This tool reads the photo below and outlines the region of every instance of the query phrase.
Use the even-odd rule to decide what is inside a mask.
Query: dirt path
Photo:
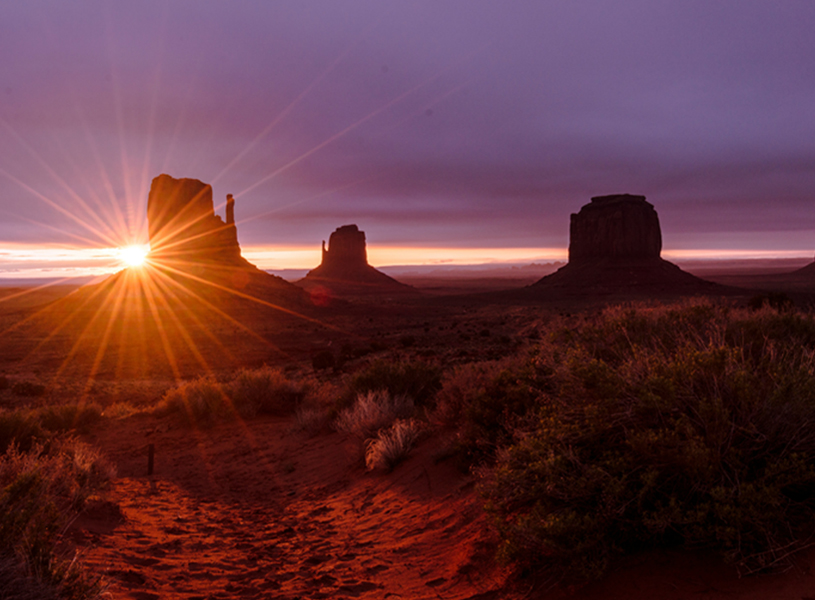
[[[120,469],[107,503],[99,503],[77,522],[72,536],[85,549],[84,562],[108,573],[114,597],[144,600],[156,598],[501,598],[505,575],[490,562],[482,514],[472,490],[473,481],[445,463],[434,464],[433,456],[439,445],[426,439],[413,458],[390,474],[364,472],[358,442],[335,433],[312,438],[289,431],[287,420],[268,420],[244,426],[224,425],[199,433],[171,426],[168,422],[139,417],[101,431],[94,440]],[[156,445],[156,470],[152,478],[146,477],[146,443]]]

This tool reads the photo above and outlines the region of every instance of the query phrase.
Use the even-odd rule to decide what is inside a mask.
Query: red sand
[[[117,465],[119,474],[108,497],[121,511],[107,503],[98,504],[77,522],[72,538],[85,548],[84,562],[108,573],[114,598],[158,598],[471,598],[502,587],[506,573],[490,565],[484,520],[471,479],[447,463],[434,464],[432,454],[439,446],[427,439],[411,459],[391,473],[364,471],[359,441],[334,433],[311,438],[291,431],[288,420],[261,420],[243,426],[223,425],[197,433],[181,428],[168,428],[168,421],[139,418],[108,427],[93,439]],[[146,478],[148,442],[155,445],[155,475]]]
[[[472,478],[457,471],[449,461],[434,462],[443,442],[437,438],[423,440],[410,458],[391,473],[364,471],[359,441],[336,433],[308,437],[292,430],[287,419],[261,419],[245,424],[225,424],[197,432],[173,424],[172,420],[138,417],[109,424],[89,440],[102,448],[120,472],[105,500],[96,503],[75,523],[70,537],[83,551],[83,559],[94,571],[105,572],[115,599],[297,598],[512,599],[529,598],[597,600],[647,599],[684,600],[815,600],[815,552],[805,556],[800,567],[785,574],[740,578],[713,555],[666,552],[630,559],[605,579],[578,590],[548,589],[544,582],[511,582],[507,572],[491,560],[494,550]],[[147,449],[147,444],[155,444],[155,475],[147,478]]]

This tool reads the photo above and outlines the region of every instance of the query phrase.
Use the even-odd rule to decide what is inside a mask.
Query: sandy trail
[[[292,431],[289,419],[259,419],[247,424],[224,424],[198,432],[146,416],[106,424],[89,441],[101,447],[120,471],[104,501],[93,503],[70,530],[70,538],[83,552],[83,561],[95,571],[106,573],[113,598],[134,600],[234,598],[317,599],[387,598],[464,600],[535,599],[558,600],[815,600],[815,550],[802,556],[798,567],[788,572],[741,579],[714,554],[661,551],[623,561],[608,577],[578,589],[547,588],[544,582],[508,582],[508,574],[493,562],[494,551],[472,478],[457,471],[450,461],[434,462],[444,442],[439,437],[423,440],[410,458],[391,473],[364,471],[359,441],[336,433],[311,437]],[[155,444],[155,474],[146,477],[148,443]]]
[[[72,537],[84,550],[84,562],[107,573],[114,597],[144,600],[162,598],[498,598],[506,576],[490,562],[482,513],[472,489],[473,481],[446,463],[433,464],[438,441],[425,439],[411,459],[389,474],[364,472],[359,442],[337,433],[312,437],[290,431],[287,420],[264,420],[245,425],[223,425],[198,433],[144,417],[109,425],[92,439],[117,465],[119,473],[106,502],[93,506],[76,524]],[[146,445],[153,442],[157,452],[154,477],[146,477]]]

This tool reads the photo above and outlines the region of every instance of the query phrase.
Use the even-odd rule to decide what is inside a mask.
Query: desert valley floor
[[[550,578],[519,573],[495,560],[496,539],[477,492],[478,473],[460,469],[450,451],[453,433],[440,429],[420,439],[410,457],[391,472],[365,470],[363,446],[354,437],[325,428],[309,432],[298,430],[292,417],[260,417],[191,428],[174,417],[141,413],[105,419],[81,435],[114,463],[117,473],[108,490],[92,499],[63,537],[64,547],[77,550],[83,563],[106,578],[112,598],[140,600],[171,598],[340,598],[483,599],[558,598],[773,599],[807,600],[815,596],[815,553],[806,554],[787,572],[741,578],[713,554],[666,550],[624,559],[602,580],[577,588],[554,585]],[[243,325],[270,334],[242,353],[245,336],[224,330],[219,340],[236,355],[224,369],[266,364],[336,382],[374,359],[431,360],[447,365],[502,358],[535,341],[539,326],[555,316],[565,319],[599,310],[608,303],[661,301],[637,295],[614,294],[590,298],[530,295],[524,279],[416,280],[425,292],[405,298],[355,298],[337,305],[336,311],[302,320],[289,314],[276,323],[280,331],[268,332],[267,314],[248,311],[238,319]],[[76,351],[73,365],[65,367],[58,359],[65,354],[65,340],[30,339],[31,329],[16,326],[70,289],[54,287],[18,296],[19,291],[4,287],[3,327],[8,333],[2,357],[3,374],[11,380],[47,381],[48,393],[34,400],[0,391],[0,406],[8,408],[74,396],[107,408],[123,401],[142,408],[156,403],[176,383],[170,372],[155,378],[118,378],[115,364]],[[724,300],[738,306],[766,289],[782,290],[800,306],[812,306],[814,287],[802,282],[783,283],[777,271],[723,270],[710,277],[745,290]],[[313,371],[314,354],[327,351],[343,359],[332,369]],[[185,380],[197,376],[201,367],[181,361],[178,367]],[[155,473],[147,475],[147,445],[155,447]],[[200,357],[215,368],[218,356],[205,353]]]

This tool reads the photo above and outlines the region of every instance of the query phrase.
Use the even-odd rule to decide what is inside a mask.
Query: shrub
[[[375,361],[362,370],[353,375],[347,382],[345,391],[339,400],[338,409],[342,409],[351,406],[359,395],[377,391],[386,390],[393,396],[403,396],[410,397],[418,406],[431,405],[434,397],[441,386],[441,369],[436,365],[424,362],[397,362]]]
[[[786,293],[772,292],[767,293],[754,296],[748,302],[749,309],[758,310],[767,306],[779,311],[788,311],[794,309],[795,305],[791,298]]]
[[[2,586],[0,598],[85,600],[102,597],[103,586],[100,578],[88,577],[75,559],[71,560],[58,551],[59,534],[77,513],[88,496],[106,482],[113,469],[94,451],[75,440],[67,440],[57,444],[53,444],[47,452],[43,446],[36,445],[28,452],[23,452],[13,445],[0,459],[0,579]]]
[[[185,415],[190,422],[205,425],[214,424],[217,420],[233,418],[237,415],[248,418],[261,414],[281,415],[293,412],[307,393],[308,385],[288,379],[280,369],[264,367],[253,370],[242,369],[233,380],[222,383],[211,377],[203,377],[196,380],[184,383],[168,391],[156,409],[157,414],[167,414],[176,413]]]
[[[236,408],[242,415],[249,416],[256,414],[266,414],[279,415],[292,413],[305,396],[306,388],[302,383],[294,382],[287,378],[281,370],[267,367],[253,370],[242,370],[235,379],[227,386],[227,394],[231,397]]]
[[[8,447],[14,442],[24,450],[30,449],[36,439],[45,437],[45,433],[42,428],[34,410],[0,410],[0,453],[5,453]]]
[[[91,427],[102,419],[102,410],[100,406],[94,403],[82,404],[47,406],[38,410],[39,421],[46,430],[54,432],[62,432],[70,430],[75,430],[81,433],[88,433]]]
[[[398,464],[408,456],[421,431],[421,426],[419,422],[413,419],[403,420],[397,419],[390,428],[380,430],[376,438],[369,441],[366,448],[365,457],[366,466],[368,470],[380,468],[390,471]]]
[[[318,407],[300,407],[296,412],[294,418],[294,429],[305,432],[310,435],[315,435],[324,429],[328,424],[330,420],[330,414],[326,409]]]
[[[403,395],[397,396],[391,395],[387,390],[378,390],[360,394],[353,405],[340,413],[335,422],[335,428],[339,431],[350,433],[362,439],[372,438],[379,429],[390,426],[396,419],[410,417],[414,410],[414,404],[412,398]]]
[[[459,430],[457,443],[459,458],[467,465],[491,459],[498,448],[512,442],[514,431],[537,402],[544,384],[538,380],[541,376],[518,360],[506,360],[467,364],[457,367],[445,377],[437,399],[437,406],[433,417],[447,425],[456,426]]]
[[[139,413],[143,410],[127,402],[117,402],[105,408],[102,414],[105,417],[118,420],[124,419],[138,413]]]
[[[36,397],[44,395],[46,391],[46,386],[37,383],[26,381],[18,381],[11,385],[11,390],[15,395],[27,397]]]
[[[155,410],[158,415],[171,414],[181,414],[191,423],[204,424],[212,424],[219,418],[229,414],[229,400],[221,384],[213,379],[206,377],[183,383],[167,392]]]
[[[75,430],[82,433],[87,433],[91,425],[101,419],[101,410],[99,406],[94,404],[70,405],[48,406],[37,408],[26,408],[4,411],[0,410],[0,452],[4,452],[14,441],[24,451],[29,450],[37,439],[44,440],[49,438],[51,434]]]
[[[745,573],[783,564],[815,527],[815,323],[811,317],[765,309],[752,314],[702,302],[665,308],[614,308],[570,328],[555,328],[528,364],[549,387],[528,413],[527,428],[499,453],[495,468],[483,470],[482,493],[501,537],[503,557],[524,565],[553,565],[573,577],[585,579],[601,575],[615,556],[658,545],[679,544],[717,548]]]

